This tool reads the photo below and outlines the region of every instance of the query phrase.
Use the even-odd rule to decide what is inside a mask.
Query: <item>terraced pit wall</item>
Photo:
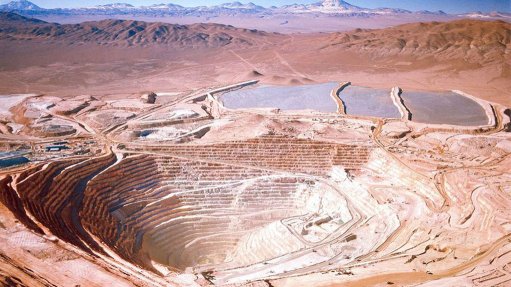
[[[89,253],[109,254],[102,248],[103,243],[124,259],[148,270],[157,272],[151,261],[155,260],[172,268],[180,270],[206,262],[219,263],[243,235],[233,230],[230,236],[219,238],[214,236],[231,225],[240,216],[220,215],[209,217],[208,212],[219,213],[235,203],[240,204],[235,210],[253,215],[249,211],[259,210],[270,205],[263,199],[270,198],[276,204],[266,217],[257,217],[245,222],[247,231],[253,222],[260,226],[293,214],[301,204],[293,199],[301,187],[311,183],[302,178],[311,175],[327,176],[336,164],[351,169],[360,169],[367,161],[372,147],[347,145],[274,137],[251,140],[204,146],[179,145],[163,147],[149,147],[155,154],[127,154],[121,159],[111,152],[95,158],[85,159],[60,160],[38,165],[14,177],[6,176],[0,180],[1,201],[27,226],[39,233],[44,231],[76,246]],[[195,248],[184,248],[193,243]],[[210,237],[206,242],[199,238]],[[202,218],[198,223],[196,217]]]

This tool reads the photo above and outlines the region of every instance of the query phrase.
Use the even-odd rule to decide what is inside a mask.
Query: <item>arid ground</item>
[[[163,43],[153,36],[161,29],[175,28],[162,37],[176,33],[175,25],[157,23],[133,36],[128,34],[133,27],[145,27],[143,22],[105,20],[101,22],[84,24],[80,33],[72,32],[60,35],[51,34],[70,27],[43,25],[45,29],[54,29],[48,36],[44,30],[34,33],[28,30],[40,24],[34,23],[19,25],[8,19],[4,19],[16,32],[2,31],[0,66],[0,93],[24,93],[33,92],[63,97],[85,94],[96,95],[129,95],[151,90],[187,91],[199,88],[257,78],[267,83],[288,84],[349,80],[360,85],[379,87],[398,85],[406,89],[447,90],[460,89],[485,99],[508,105],[510,97],[509,23],[462,20],[447,23],[409,24],[381,30],[364,30],[327,34],[278,34],[219,26],[211,24],[193,25],[185,31],[186,42],[180,40]],[[207,35],[224,34],[229,36],[217,40],[197,38],[200,33]],[[85,31],[92,28],[102,29],[108,36]]]

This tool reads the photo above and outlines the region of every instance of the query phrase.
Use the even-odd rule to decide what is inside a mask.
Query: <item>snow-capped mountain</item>
[[[42,8],[29,1],[25,0],[14,0],[4,5],[0,5],[0,10],[8,11],[12,11],[35,10],[42,10]]]
[[[280,10],[292,13],[327,13],[331,14],[342,13],[347,13],[360,12],[369,9],[364,9],[360,7],[352,5],[344,1],[340,0],[324,0],[326,1],[309,4],[295,4],[283,6],[279,8]]]
[[[94,6],[94,8],[101,9],[129,9],[136,8],[132,5],[127,3],[111,3],[113,4],[100,5]]]
[[[214,6],[186,7],[170,3],[136,7],[130,4],[124,3],[116,3],[84,8],[77,8],[67,9],[63,8],[51,9],[44,9],[26,0],[15,0],[7,4],[0,5],[0,11],[14,11],[20,14],[28,16],[37,15],[47,16],[52,15],[64,15],[68,16],[79,15],[98,15],[109,16],[122,15],[143,16],[201,16],[214,17],[222,15],[248,15],[269,16],[273,15],[304,14],[324,15],[348,17],[368,17],[374,15],[397,15],[414,14],[420,16],[440,16],[448,14],[441,11],[418,11],[414,12],[402,9],[392,8],[384,8],[372,9],[356,6],[342,0],[326,0],[311,4],[295,4],[278,7],[273,6],[268,8],[263,7],[250,2],[246,4],[239,2],[226,3]],[[509,13],[503,13],[499,12],[487,13],[474,12],[470,13],[450,16],[456,17],[479,18],[501,18],[506,19],[510,18]]]
[[[232,9],[238,9],[257,10],[264,10],[265,8],[261,6],[259,6],[251,2],[246,4],[243,4],[239,2],[232,2],[230,3],[226,3],[216,6],[217,7]]]
[[[286,5],[288,6],[266,8],[255,4],[251,2],[246,4],[239,2],[226,3],[214,6],[186,7],[170,3],[166,4],[157,4],[148,6],[134,7],[133,5],[125,3],[116,3],[84,8],[62,9],[43,9],[32,3],[26,0],[16,0],[4,5],[0,5],[0,11],[23,11],[30,15],[30,11],[40,11],[35,14],[64,14],[68,15],[79,14],[77,15],[100,13],[98,14],[113,13],[120,13],[145,14],[150,13],[182,14],[191,15],[208,13],[211,14],[220,14],[225,13],[229,14],[264,13],[284,14],[291,13],[316,13],[339,14],[367,13],[371,14],[380,12],[383,13],[390,13],[392,9],[367,9],[352,5],[342,0],[324,0],[324,1],[306,5],[302,4]],[[394,13],[401,13],[400,9],[393,9]]]
[[[278,8],[277,9],[285,13],[293,13],[298,14],[313,13],[328,14],[348,16],[365,15],[399,14],[405,13],[406,14],[413,13],[410,11],[402,9],[388,8],[382,8],[374,9],[364,8],[350,4],[350,3],[340,0],[324,0],[326,1],[309,4],[298,4],[288,5]]]
[[[186,8],[182,6],[170,3],[166,4],[162,4],[156,4],[148,6],[143,6],[138,8],[141,10],[162,10],[177,11],[186,10]]]
[[[159,15],[180,15],[199,16],[205,14],[234,14],[238,13],[242,14],[251,13],[257,14],[270,10],[252,3],[244,4],[240,2],[234,2],[213,6],[185,7],[170,3],[155,4],[153,5],[136,7],[127,3],[116,3],[79,8],[68,8],[46,9],[41,8],[34,4],[26,0],[16,0],[4,5],[0,5],[0,11],[16,11],[22,14],[31,15],[35,14],[40,15],[52,14],[63,15],[93,15],[97,14],[102,15],[130,14],[139,15],[154,15],[155,13]]]
[[[326,13],[339,13],[354,12],[358,12],[363,10],[365,9],[350,4],[344,1],[340,0],[324,0],[326,1],[316,3],[314,4],[308,5],[308,9],[314,11],[316,11]]]
[[[494,12],[485,13],[479,11],[475,12],[463,14],[462,14],[459,16],[477,19],[495,18],[500,19],[511,19],[511,13],[499,12],[494,11]]]
[[[417,14],[428,15],[445,15],[448,13],[445,13],[445,12],[441,10],[435,11],[423,10],[418,11],[414,12]]]
[[[226,3],[218,5],[212,6],[203,6],[191,8],[188,8],[191,13],[196,12],[209,13],[216,14],[214,13],[222,14],[226,13],[229,14],[233,13],[237,13],[248,14],[246,13],[256,14],[264,12],[269,11],[269,9],[257,5],[252,2],[245,4],[238,2],[229,2],[231,3]]]

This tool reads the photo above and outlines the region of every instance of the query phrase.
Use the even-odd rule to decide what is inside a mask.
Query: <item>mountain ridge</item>
[[[42,10],[44,9],[35,4],[27,0],[15,0],[3,5],[0,5],[0,10],[10,10],[8,9],[15,10]]]
[[[504,21],[486,21],[474,19],[463,19],[447,22],[424,22],[404,24],[382,29],[355,29],[351,31],[322,34],[313,34],[314,51],[351,51],[375,57],[388,57],[397,55],[418,57],[432,55],[442,60],[461,59],[475,63],[506,62],[511,48],[511,24]],[[269,33],[253,29],[238,28],[228,25],[207,23],[183,25],[132,20],[104,20],[83,22],[79,24],[57,24],[29,18],[10,12],[0,12],[0,40],[19,41],[59,41],[72,45],[78,43],[94,43],[104,45],[131,46],[163,45],[179,48],[214,48],[231,47],[236,48],[263,45],[277,45],[289,37],[284,34]]]
[[[507,63],[510,57],[507,51],[511,51],[511,24],[504,21],[484,21],[472,19],[463,19],[447,22],[408,23],[384,29],[357,29],[353,31],[333,33],[327,37],[320,49],[325,50],[329,49],[361,52],[370,51],[371,56],[383,57],[398,56],[412,56],[417,59],[434,56],[436,60],[448,61],[456,59],[475,64],[499,63],[511,68]]]
[[[178,48],[212,48],[228,46],[250,46],[260,39],[276,35],[252,29],[236,28],[232,26],[212,23],[183,25],[157,22],[148,22],[132,20],[112,20],[90,21],[77,24],[65,24],[51,23],[40,20],[28,18],[11,12],[0,12],[0,40],[18,41],[16,40],[63,41],[71,44],[88,42],[105,45],[124,46],[144,46],[154,44],[166,45]]]
[[[250,2],[246,4],[236,1],[210,6],[186,7],[171,3],[165,3],[146,6],[136,6],[126,3],[114,3],[89,7],[71,8],[60,8],[48,9],[40,7],[27,0],[16,0],[0,6],[0,11],[4,11],[21,12],[29,14],[58,15],[92,15],[108,13],[116,14],[122,14],[127,13],[145,15],[155,13],[166,15],[188,15],[192,16],[199,15],[206,13],[214,15],[227,14],[312,14],[349,15],[355,16],[358,15],[395,15],[415,13],[418,14],[434,14],[443,15],[448,13],[441,11],[430,11],[426,10],[418,11],[411,11],[404,9],[383,7],[374,9],[365,8],[353,5],[343,0],[326,0],[310,4],[296,4],[286,5],[279,7],[263,7]],[[472,12],[459,14],[457,15],[474,15],[479,12],[480,17],[492,17],[511,18],[511,13],[501,12],[496,12],[483,13],[476,11]]]

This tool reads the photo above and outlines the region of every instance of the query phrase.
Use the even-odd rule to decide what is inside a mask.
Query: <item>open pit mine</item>
[[[22,3],[27,15],[51,17],[48,22],[9,12],[0,12],[0,286],[86,287],[91,286],[183,287],[410,286],[433,287],[484,286],[511,287],[511,24],[504,21],[459,19],[454,16],[433,16],[450,22],[411,23],[397,26],[375,14],[390,11],[363,11],[342,1],[326,1],[321,5],[288,6],[280,14],[294,24],[277,33],[210,23],[166,24],[157,7],[136,10],[163,22],[85,18],[84,11],[99,13],[111,6],[82,10],[36,9],[24,0],[1,6],[19,12]],[[358,20],[361,24],[346,32],[318,33],[295,29],[313,22],[295,22],[300,19]],[[83,13],[71,24],[50,23],[57,13]],[[270,14],[262,10],[249,19],[263,23]],[[112,4],[116,10],[136,11],[126,4]],[[377,21],[380,29],[368,29],[364,21]]]
[[[509,286],[511,278],[511,173],[511,138],[509,134],[510,110],[502,105],[476,99],[457,90],[457,95],[479,107],[484,121],[476,126],[415,122],[413,109],[407,107],[406,92],[397,87],[389,88],[384,96],[389,106],[380,109],[395,111],[395,118],[348,114],[358,109],[355,102],[348,103],[350,83],[331,84],[324,95],[335,108],[333,112],[309,111],[286,109],[286,99],[270,103],[281,108],[227,108],[223,100],[230,96],[269,88],[250,81],[171,97],[153,93],[134,99],[122,99],[106,102],[89,96],[66,99],[36,95],[12,95],[1,99],[5,124],[1,124],[3,149],[0,174],[0,201],[21,224],[1,233],[0,268],[4,284],[23,281],[28,286],[52,286],[51,282],[68,282],[59,277],[69,273],[71,280],[78,280],[80,273],[70,274],[80,266],[95,266],[100,279],[79,278],[84,284],[112,282],[116,285],[155,286],[360,286],[383,284],[434,286]],[[8,247],[15,244],[31,247],[31,251],[12,252]],[[51,273],[48,265],[61,265],[61,275]],[[300,88],[316,93],[317,85],[305,85]],[[16,270],[24,276],[20,278],[6,275]]]

